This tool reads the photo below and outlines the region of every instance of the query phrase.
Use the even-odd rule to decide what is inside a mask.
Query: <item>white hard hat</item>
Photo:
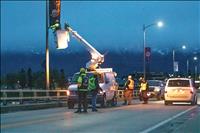
[[[132,79],[132,76],[130,75],[129,74],[128,79]]]

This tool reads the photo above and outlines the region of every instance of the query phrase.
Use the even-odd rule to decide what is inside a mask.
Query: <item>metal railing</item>
[[[24,90],[20,89],[22,90],[1,90],[0,92],[1,98],[0,100],[3,105],[5,105],[9,102],[14,101],[19,101],[21,105],[25,101],[33,101],[42,100],[46,101],[55,100],[67,100],[67,90]]]
[[[123,100],[124,98],[124,90],[118,90],[117,93],[118,100]],[[139,95],[139,90],[134,90],[133,97],[133,98],[137,98]]]
[[[20,103],[18,104],[22,104],[26,101],[32,102],[43,101],[47,102],[48,101],[55,101],[65,100],[65,102],[68,98],[68,90],[35,90],[31,90],[25,89],[27,90],[21,89],[19,90],[1,90],[0,92],[1,98],[0,100],[1,104],[6,105],[11,102],[12,102],[16,101]],[[118,90],[117,92],[117,96],[118,100],[120,100],[124,99],[124,90]],[[134,90],[134,98],[137,97],[138,97],[139,92],[138,90]]]

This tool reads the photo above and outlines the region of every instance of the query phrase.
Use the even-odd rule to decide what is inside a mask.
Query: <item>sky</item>
[[[72,28],[78,32],[81,35],[97,49],[114,50],[122,50],[141,51],[143,47],[143,35],[142,26],[154,23],[160,20],[164,22],[164,26],[160,28],[153,26],[147,29],[146,37],[147,46],[157,50],[180,49],[182,45],[187,45],[187,50],[191,51],[200,47],[200,1],[194,1],[186,2],[180,1],[157,2],[147,1],[140,2],[138,1],[112,1],[108,2],[104,1],[81,1],[61,1],[61,24],[63,28],[64,22],[68,22]],[[40,52],[45,50],[45,1],[1,1],[1,52],[27,52],[31,51]],[[84,50],[84,48],[72,37],[67,50],[75,51]],[[52,31],[49,29],[49,44],[51,51],[57,51],[56,46],[54,43]]]

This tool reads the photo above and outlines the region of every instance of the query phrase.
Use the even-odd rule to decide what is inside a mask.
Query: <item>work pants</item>
[[[97,92],[92,92],[92,110],[94,110],[95,112],[96,108],[96,102],[97,96]]]
[[[142,90],[142,96],[144,103],[147,103],[148,101],[147,91],[146,90]]]
[[[87,91],[78,91],[78,110],[81,111],[81,105],[83,105],[83,106],[84,111],[87,111]]]
[[[133,94],[133,90],[128,89],[124,91],[124,95],[125,103],[127,103],[127,100],[129,105],[132,104]]]

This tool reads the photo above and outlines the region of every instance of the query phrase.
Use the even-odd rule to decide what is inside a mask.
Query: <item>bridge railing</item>
[[[118,100],[123,100],[124,98],[124,90],[118,90],[117,93]],[[139,94],[139,90],[134,90],[133,94],[133,98],[138,98]]]
[[[68,97],[68,90],[39,90],[33,89],[35,90],[31,90],[25,89],[27,90],[21,89],[19,90],[1,90],[0,93],[1,98],[0,100],[1,104],[6,105],[9,103],[14,102],[19,102],[19,104],[22,104],[27,101],[31,103],[31,102],[44,101],[46,102],[51,101],[55,101],[62,100],[66,101]],[[124,90],[118,90],[117,93],[118,100],[123,100],[124,98]],[[134,90],[134,98],[138,97],[139,93],[139,91],[138,90]]]
[[[1,90],[0,94],[1,96],[1,100],[0,100],[3,105],[5,105],[9,102],[13,101],[17,101],[21,104],[23,104],[24,101],[34,101],[41,100],[45,101],[56,100],[67,100],[67,96],[68,90],[34,90],[24,90],[20,89],[22,90]]]

